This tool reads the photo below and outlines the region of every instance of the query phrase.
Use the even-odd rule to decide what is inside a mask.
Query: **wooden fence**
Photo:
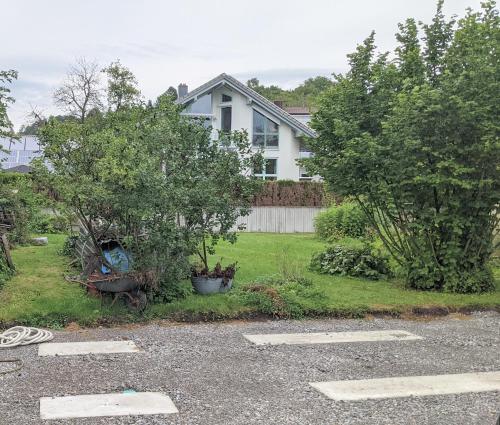
[[[318,213],[325,210],[325,208],[317,207],[253,207],[252,211],[248,217],[239,217],[237,225],[245,224],[246,228],[245,231],[250,232],[289,233],[310,233],[314,232],[314,219]]]

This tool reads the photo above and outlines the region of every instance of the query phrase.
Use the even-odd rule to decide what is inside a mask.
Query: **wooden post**
[[[1,235],[0,242],[0,247],[3,252],[7,262],[7,265],[13,270],[15,270],[15,267],[11,257],[10,252],[9,243],[7,239],[6,234],[2,233]]]

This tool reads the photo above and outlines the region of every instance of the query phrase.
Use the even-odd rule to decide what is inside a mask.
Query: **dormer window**
[[[255,110],[253,110],[253,146],[258,147],[262,147],[268,149],[278,149],[279,145],[279,125]]]
[[[224,94],[222,94],[222,102],[225,103],[230,102],[232,101],[232,97],[228,95]]]

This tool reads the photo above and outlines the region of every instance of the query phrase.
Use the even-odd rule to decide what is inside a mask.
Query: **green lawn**
[[[377,281],[321,275],[307,271],[307,267],[312,253],[321,250],[324,244],[310,235],[242,233],[236,245],[220,244],[213,262],[221,258],[225,264],[238,260],[239,269],[236,276],[236,286],[287,270],[302,274],[312,279],[315,288],[321,291],[328,306],[328,313],[335,315],[350,315],[354,313],[381,312],[404,312],[416,307],[442,307],[450,309],[471,308],[498,308],[500,304],[500,286],[497,282],[497,292],[480,295],[464,295],[413,291],[405,290],[399,282]],[[88,324],[109,320],[135,320],[140,318],[130,315],[120,306],[111,309],[97,299],[88,297],[78,285],[66,282],[62,276],[67,272],[68,260],[57,253],[65,239],[65,235],[49,235],[49,246],[39,247],[19,247],[12,252],[18,272],[0,291],[0,323],[24,323],[53,326],[71,321]],[[228,318],[251,314],[252,310],[244,304],[234,293],[209,296],[192,295],[186,299],[168,304],[151,306],[145,314],[145,318],[184,318],[188,317],[213,318]]]

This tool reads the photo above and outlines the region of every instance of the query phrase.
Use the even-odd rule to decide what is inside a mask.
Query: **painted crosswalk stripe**
[[[38,356],[68,356],[73,355],[96,354],[130,353],[140,352],[140,350],[133,341],[89,341],[85,342],[50,343],[43,343],[39,345]]]
[[[409,332],[398,330],[383,330],[379,331],[366,331],[344,332],[308,333],[271,334],[242,335],[247,339],[257,345],[303,344],[347,343],[348,342],[366,342],[389,341],[395,341],[418,340],[423,338]]]
[[[120,393],[55,397],[45,397],[40,399],[40,419],[59,419],[93,417],[115,416],[138,415],[169,414],[179,413],[171,399],[165,394],[157,392],[134,392],[132,393]]]
[[[309,383],[310,385],[332,399],[338,401],[349,401],[371,399],[390,398],[467,393],[474,392],[500,391],[500,372],[483,372],[479,373],[451,374],[428,376],[415,376],[375,379],[351,380]]]

